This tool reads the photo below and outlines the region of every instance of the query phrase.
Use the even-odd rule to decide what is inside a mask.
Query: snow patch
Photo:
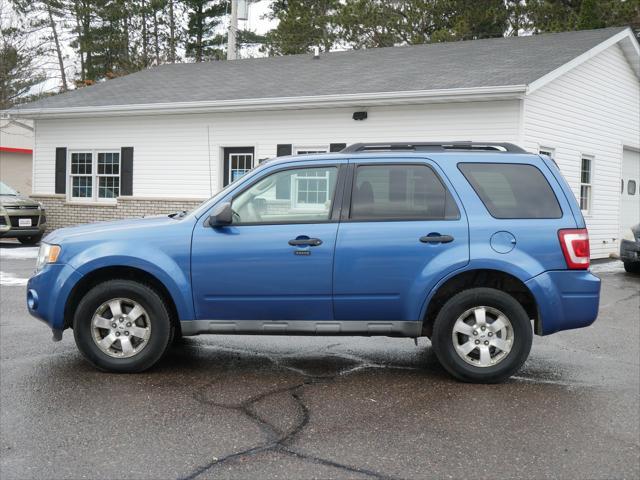
[[[593,273],[617,273],[624,272],[624,267],[622,261],[614,260],[616,261],[604,262],[605,263],[592,264],[590,267],[590,271]]]
[[[23,247],[21,248],[0,248],[0,258],[13,259],[33,259],[37,258],[39,247]]]
[[[27,284],[29,278],[20,278],[15,276],[14,274],[0,271],[0,286],[23,286]]]

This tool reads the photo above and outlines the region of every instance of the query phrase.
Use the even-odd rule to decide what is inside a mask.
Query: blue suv
[[[140,372],[154,365],[177,337],[204,334],[352,335],[430,338],[436,355],[444,368],[459,380],[471,382],[498,382],[517,372],[529,355],[533,336],[591,325],[598,313],[600,280],[589,272],[589,239],[580,209],[555,163],[548,157],[532,154],[507,143],[426,143],[355,144],[338,153],[283,157],[263,163],[191,212],[59,229],[46,237],[40,249],[36,272],[27,285],[27,302],[30,313],[48,323],[58,341],[65,329],[72,328],[79,351],[96,367],[111,372]]]

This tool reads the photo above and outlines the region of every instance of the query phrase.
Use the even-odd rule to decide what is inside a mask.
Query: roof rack
[[[348,146],[341,151],[341,153],[375,152],[396,151],[490,151],[500,153],[527,153],[523,148],[511,143],[483,142],[461,141],[454,141],[450,142],[411,142],[369,143],[356,143]]]

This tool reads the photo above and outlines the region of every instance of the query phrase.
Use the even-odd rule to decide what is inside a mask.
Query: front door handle
[[[313,247],[321,245],[323,243],[322,240],[315,238],[298,238],[290,240],[289,240],[288,244],[292,246],[309,246]]]
[[[431,234],[424,236],[420,237],[420,242],[425,243],[450,243],[455,239],[450,235],[442,235],[435,233],[437,234]]]

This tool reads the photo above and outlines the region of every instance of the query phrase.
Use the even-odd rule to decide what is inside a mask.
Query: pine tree
[[[195,60],[195,62],[201,62],[207,60],[223,60],[226,56],[225,48],[226,46],[226,34],[220,32],[224,17],[230,10],[230,4],[228,0],[216,0],[212,1],[202,0],[185,0],[185,3],[188,8],[188,19],[186,52],[186,56]]]
[[[33,98],[32,89],[44,81],[46,77],[43,72],[39,70],[35,64],[37,58],[42,56],[43,52],[37,47],[35,48],[28,43],[28,30],[21,25],[12,24],[11,20],[7,19],[3,15],[0,31],[0,110],[9,108],[29,98]]]
[[[336,36],[334,24],[336,12],[339,2],[335,0],[277,0],[272,3],[270,18],[279,20],[277,27],[266,35],[266,49],[270,54],[281,55],[296,54],[308,52],[314,47],[319,47],[321,51],[328,51],[336,44]]]

